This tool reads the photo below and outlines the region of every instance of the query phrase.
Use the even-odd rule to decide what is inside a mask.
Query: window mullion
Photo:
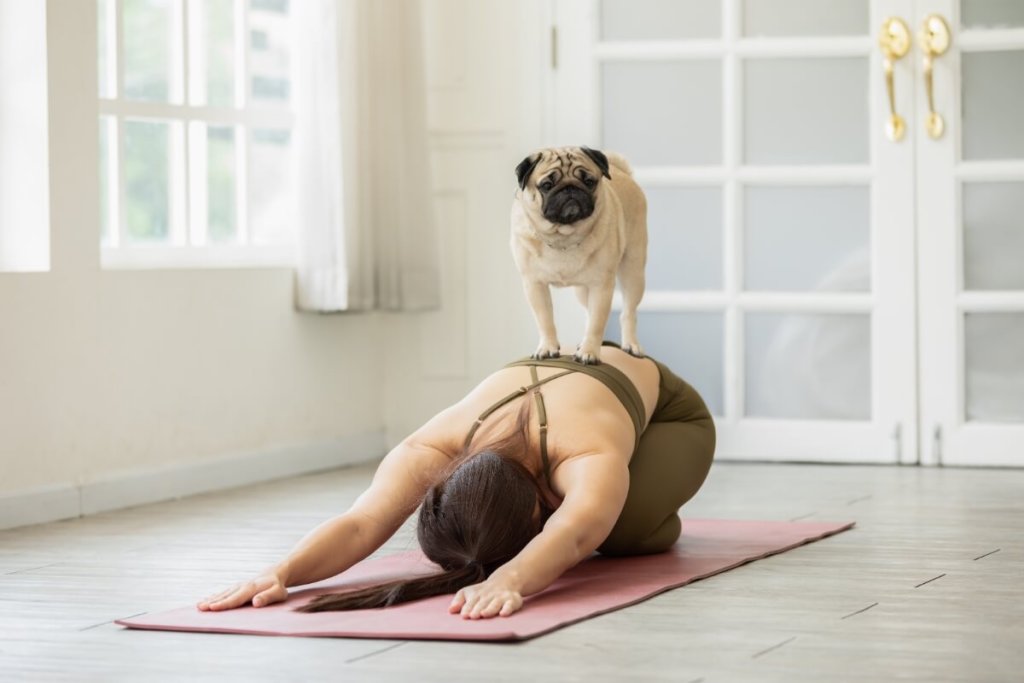
[[[123,23],[122,8],[123,0],[111,0],[114,14],[114,31],[113,42],[114,46],[113,67],[115,77],[113,99],[123,98],[124,86],[123,33]]]
[[[184,0],[175,0],[175,4],[172,21],[176,24],[169,27],[172,33],[175,52],[172,56],[172,63],[177,65],[171,72],[172,80],[169,99],[171,103],[186,103],[188,90],[188,68],[189,50],[187,30],[188,24],[188,3]]]
[[[208,128],[200,122],[193,121],[188,123],[189,139],[188,152],[190,179],[188,189],[190,211],[189,218],[189,246],[206,245],[208,234],[208,186],[206,180],[209,173],[207,164],[208,154]]]
[[[128,244],[127,227],[127,212],[126,208],[127,198],[127,189],[123,171],[124,167],[124,128],[122,116],[115,116],[115,122],[116,140],[114,157],[116,161],[112,172],[113,176],[112,183],[116,186],[117,200],[114,211],[116,218],[116,230],[112,230],[112,238],[116,246],[124,246]]]
[[[169,121],[172,168],[170,177],[171,187],[171,244],[185,247],[190,244],[189,232],[190,228],[190,161],[188,152],[191,132],[187,122],[179,120]],[[174,16],[178,26],[172,26],[178,53],[174,60],[177,66],[176,81],[172,87],[171,101],[187,105],[187,97],[189,89],[189,16],[187,0],[176,0]]]
[[[238,243],[242,245],[250,245],[249,204],[249,150],[252,125],[238,125],[235,130],[236,144],[235,148],[236,180],[236,231]],[[249,47],[250,33],[248,0],[235,0],[236,32],[236,85],[235,96],[236,106],[244,112],[244,118],[248,119],[250,100],[249,77]]]
[[[171,243],[177,246],[187,246],[189,242],[188,230],[189,194],[187,190],[189,181],[189,163],[187,151],[189,142],[189,136],[188,125],[183,121],[178,120],[169,122],[171,170],[170,176],[171,214]]]
[[[121,201],[120,184],[120,123],[118,117],[103,117],[101,121],[107,141],[107,148],[101,152],[105,155],[105,161],[107,177],[106,195],[103,199],[107,206],[106,218],[108,222],[107,229],[108,246],[117,247],[121,242],[121,230],[122,220],[120,214]]]
[[[248,45],[248,21],[247,0],[234,0],[235,33],[234,84],[234,102],[237,109],[243,110],[247,107]]]
[[[185,103],[191,106],[207,104],[206,98],[207,80],[207,47],[203,44],[206,38],[205,31],[205,18],[197,0],[184,0],[186,8],[186,20],[184,24],[186,28],[186,46],[187,58],[185,64],[185,75],[187,86]]]
[[[249,127],[244,125],[235,126],[235,160],[236,176],[235,181],[236,229],[237,241],[241,246],[250,244],[249,233],[248,208],[248,192],[249,180],[248,173]]]
[[[119,114],[114,117],[114,133],[111,175],[111,183],[117,200],[110,213],[115,217],[115,227],[111,231],[111,240],[115,246],[124,246],[127,242],[127,215],[126,206],[127,192],[124,175],[124,134],[123,117]],[[115,83],[114,99],[123,98],[125,77],[124,70],[123,9],[123,0],[111,0],[113,6],[115,30],[113,39],[115,56]]]

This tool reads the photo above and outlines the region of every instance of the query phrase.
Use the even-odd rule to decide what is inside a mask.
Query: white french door
[[[648,195],[650,240],[647,290],[639,316],[639,337],[646,350],[678,371],[699,389],[717,417],[720,455],[731,458],[915,463],[918,451],[915,344],[914,144],[889,142],[885,134],[889,105],[876,29],[887,13],[911,12],[911,0],[882,3],[863,0],[563,0],[554,4],[551,18],[557,37],[549,83],[551,143],[593,145],[625,154]],[[894,66],[896,109],[907,111],[913,105],[913,66],[899,59]],[[614,319],[607,335],[619,334]]]
[[[917,215],[919,248],[920,394],[921,449],[923,461],[930,464],[1024,465],[1024,2],[994,2],[990,0],[917,0],[915,28],[932,16],[933,39],[942,45],[942,31],[949,29],[948,49],[933,57],[934,110],[946,123],[942,137],[931,136],[924,128],[930,109],[925,86],[917,89]],[[913,54],[923,76],[923,50]]]

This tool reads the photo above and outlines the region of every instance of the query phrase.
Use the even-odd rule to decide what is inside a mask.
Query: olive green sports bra
[[[526,358],[510,363],[504,367],[528,366],[531,372],[532,384],[522,387],[493,404],[482,413],[471,427],[464,442],[464,447],[468,448],[477,430],[486,419],[497,410],[529,392],[534,391],[539,418],[540,440],[540,452],[545,479],[550,487],[551,472],[546,440],[548,427],[546,412],[543,397],[539,389],[541,385],[574,372],[579,372],[599,380],[614,393],[629,414],[635,429],[635,438],[634,449],[638,444],[644,426],[645,410],[642,398],[635,386],[622,371],[606,363],[594,365],[585,365],[569,358],[539,359]],[[542,379],[538,378],[537,370],[539,366],[561,368],[563,372],[557,373]]]

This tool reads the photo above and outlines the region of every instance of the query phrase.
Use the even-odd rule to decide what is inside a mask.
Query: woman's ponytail
[[[487,578],[483,565],[474,562],[459,568],[412,579],[399,580],[342,593],[321,595],[306,605],[296,609],[301,612],[313,612],[380,608],[433,596],[454,593],[466,586],[481,582]]]

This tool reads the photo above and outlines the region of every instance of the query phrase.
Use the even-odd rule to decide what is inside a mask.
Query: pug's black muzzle
[[[569,185],[553,192],[546,197],[543,207],[543,214],[545,218],[553,223],[562,224],[571,224],[589,217],[594,212],[594,200],[592,195],[580,187]]]

